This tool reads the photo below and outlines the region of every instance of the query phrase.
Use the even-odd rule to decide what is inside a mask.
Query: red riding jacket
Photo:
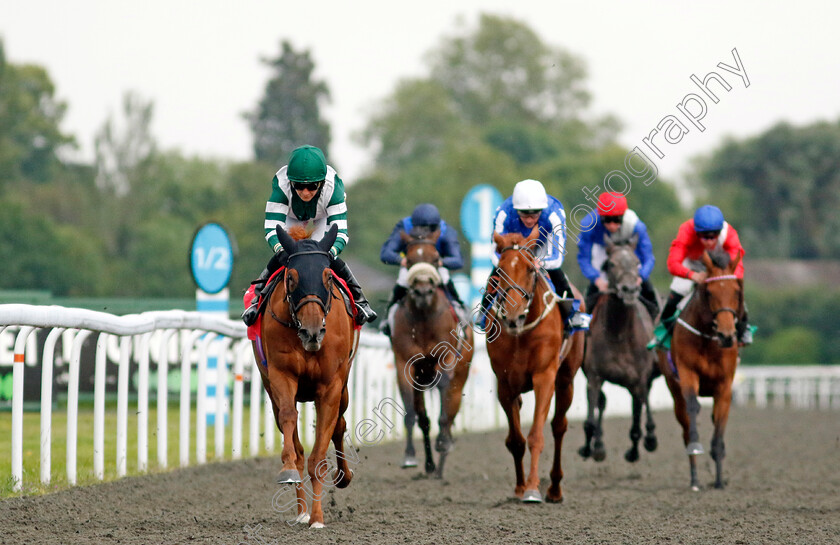
[[[677,237],[673,240],[667,260],[667,268],[671,275],[690,279],[693,271],[684,265],[684,260],[700,260],[704,250],[703,244],[700,238],[695,232],[693,219],[689,219],[680,226]],[[717,241],[717,247],[722,249],[728,253],[731,259],[735,259],[739,253],[743,257],[745,251],[741,244],[736,230],[725,222]],[[738,278],[743,278],[744,270],[742,259],[737,266],[734,273]]]

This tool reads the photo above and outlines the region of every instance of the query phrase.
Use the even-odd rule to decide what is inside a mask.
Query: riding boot
[[[390,298],[386,306],[386,310],[385,315],[379,326],[380,332],[389,337],[390,337],[391,333],[389,320],[391,307],[398,304],[407,293],[407,288],[398,284],[395,284]]]
[[[584,298],[587,311],[591,314],[594,310],[595,305],[599,298],[601,293],[600,291],[594,282],[589,284],[589,285],[585,294]]]
[[[457,291],[457,289],[451,277],[444,286],[446,292],[450,301],[456,303],[462,307],[466,307],[464,303],[461,299]]]
[[[659,300],[655,288],[648,278],[642,281],[641,288],[640,299],[648,311],[654,323],[659,313]]]
[[[254,296],[249,306],[244,311],[241,316],[244,323],[248,326],[254,325],[258,317],[258,305],[261,294],[269,277],[269,270],[267,266],[260,274],[257,279],[253,282],[254,286]]]
[[[673,317],[676,312],[678,306],[684,296],[676,292],[671,291],[665,305],[662,310],[660,322],[667,327],[669,334],[673,329],[675,321]]]
[[[561,305],[561,314],[563,315],[564,323],[569,326],[567,332],[583,329],[588,329],[590,315],[580,312],[577,303],[570,306],[566,305]],[[568,279],[562,269],[558,268],[547,271],[550,279],[554,285],[557,294],[566,299],[575,299]]]
[[[377,318],[377,314],[375,313],[364,295],[361,287],[351,271],[344,261],[339,258],[334,258],[331,264],[332,269],[347,285],[354,299],[356,306],[356,322],[361,325],[373,321]]]
[[[748,322],[748,313],[745,307],[743,315],[736,324],[736,331],[739,344],[745,346],[752,344],[753,340],[753,335],[752,328]]]

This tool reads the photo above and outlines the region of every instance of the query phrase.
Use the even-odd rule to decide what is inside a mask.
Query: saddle
[[[255,341],[261,329],[261,321],[267,305],[268,301],[280,282],[285,278],[285,267],[281,267],[271,275],[260,295],[257,308],[258,316],[257,321],[247,329],[248,338]],[[357,330],[362,327],[355,318],[355,302],[346,284],[336,273],[331,271],[341,294],[345,309],[348,314],[354,321],[354,326]],[[254,286],[252,285],[246,293],[244,298],[247,305],[253,299],[254,293]]]

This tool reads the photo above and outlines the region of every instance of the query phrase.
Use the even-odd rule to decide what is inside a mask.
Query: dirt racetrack
[[[514,480],[511,458],[504,446],[502,432],[459,436],[443,482],[425,478],[419,471],[398,469],[403,444],[361,448],[353,482],[348,489],[331,491],[325,504],[326,529],[312,531],[304,525],[288,526],[271,507],[279,461],[265,458],[233,463],[222,463],[74,489],[39,497],[15,498],[0,502],[1,543],[211,543],[215,544],[356,543],[391,544],[505,543],[714,544],[840,544],[840,415],[836,412],[778,411],[734,408],[730,417],[725,465],[726,490],[712,490],[713,465],[707,454],[701,457],[698,468],[703,491],[690,492],[687,459],[683,453],[677,425],[671,412],[657,412],[659,449],[631,465],[623,460],[629,427],[627,419],[610,419],[604,425],[608,456],[602,464],[582,460],[576,453],[583,436],[580,422],[571,422],[564,450],[564,504],[523,504],[512,498]],[[701,435],[707,450],[711,432],[710,409],[701,410]],[[550,466],[548,448],[541,460],[544,492]]]

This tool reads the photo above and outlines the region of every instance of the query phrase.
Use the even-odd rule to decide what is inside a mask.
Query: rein
[[[530,306],[535,294],[538,281],[542,280],[546,288],[542,298],[544,308],[540,315],[533,321],[514,328],[507,327],[501,319],[503,327],[516,337],[536,327],[553,309],[559,298],[550,288],[546,279],[534,268],[535,276],[533,285],[530,292],[526,292],[524,289],[517,285],[513,285],[506,289],[505,292],[511,289],[518,291],[528,303],[526,310],[530,309]],[[509,250],[525,250],[533,257],[535,257],[529,246],[514,245],[502,248],[499,252],[500,255]],[[494,304],[494,317],[499,318],[499,308],[498,304]]]
[[[704,333],[689,324],[680,317],[677,317],[676,322],[681,325],[687,330],[692,333],[703,338],[717,340],[715,336]],[[738,280],[737,276],[733,274],[728,274],[726,275],[722,275],[710,277],[705,279],[704,283],[708,284],[712,282],[727,280]],[[734,309],[727,307],[723,307],[713,312],[713,320],[716,320],[717,315],[722,312],[729,312],[734,316],[737,322],[738,316],[738,312]]]

